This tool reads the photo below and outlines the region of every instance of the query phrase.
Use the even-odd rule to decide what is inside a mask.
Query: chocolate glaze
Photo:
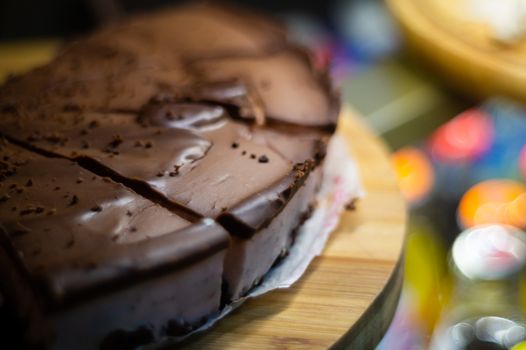
[[[252,128],[245,123],[228,118],[229,114],[220,106],[212,106],[196,103],[178,103],[156,99],[145,106],[136,118],[134,114],[113,114],[64,112],[59,114],[7,117],[0,121],[3,132],[19,141],[53,154],[79,161],[86,159],[92,160],[125,178],[143,181],[152,189],[178,205],[185,206],[204,217],[220,217],[219,221],[234,234],[249,236],[269,222],[286,204],[319,159],[323,157],[327,134],[320,131],[291,131],[291,126],[272,129],[257,127]]]

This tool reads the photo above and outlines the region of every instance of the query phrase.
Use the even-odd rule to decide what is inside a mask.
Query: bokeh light
[[[479,109],[471,109],[464,112],[439,128],[434,132],[429,141],[429,147],[433,156],[442,161],[467,161],[475,159],[486,152],[491,146],[493,139],[493,125],[489,116]]]
[[[523,231],[511,226],[490,224],[491,225],[479,225],[468,229],[461,233],[455,241],[452,250],[452,255],[456,268],[466,277],[470,279],[481,280],[495,280],[508,278],[522,269],[526,262],[526,233]]]
[[[431,164],[424,152],[415,147],[405,147],[395,152],[391,157],[391,161],[396,173],[398,180],[400,189],[404,197],[412,204],[417,203],[425,199],[432,189],[434,182],[434,172]]]
[[[525,180],[526,178],[526,144],[525,144],[521,152],[519,164],[522,175],[524,178]]]
[[[465,193],[460,202],[458,210],[458,219],[461,226],[467,228],[482,224],[491,224],[491,223],[511,225],[520,228],[526,228],[526,185],[514,180],[489,180],[480,183],[474,186]]]

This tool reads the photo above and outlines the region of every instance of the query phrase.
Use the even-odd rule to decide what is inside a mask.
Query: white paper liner
[[[364,192],[359,179],[356,163],[347,150],[348,146],[344,136],[337,133],[330,139],[323,167],[323,181],[317,197],[317,204],[311,216],[300,228],[294,243],[285,259],[266,274],[261,283],[247,295],[226,306],[219,315],[211,319],[207,323],[183,337],[165,337],[154,345],[145,346],[140,349],[153,349],[159,346],[179,342],[192,335],[207,329],[241,305],[248,299],[259,296],[276,289],[288,288],[300,278],[306,270],[308,266],[315,257],[321,254],[331,232],[336,228],[345,205],[354,199],[362,197]]]

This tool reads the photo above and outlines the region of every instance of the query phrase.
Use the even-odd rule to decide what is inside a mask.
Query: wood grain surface
[[[272,292],[247,302],[207,332],[191,337],[183,346],[192,349],[324,349],[332,346],[336,348],[369,349],[374,347],[382,337],[393,317],[401,287],[402,277],[402,258],[406,225],[406,208],[398,189],[389,161],[386,147],[351,110],[347,107],[342,115],[339,130],[347,136],[349,150],[357,160],[362,181],[367,195],[358,202],[356,211],[347,211],[342,215],[339,227],[332,235],[321,257],[315,259],[303,277],[291,288]],[[13,70],[21,72],[45,61],[42,57],[32,58],[31,44],[0,45],[0,81],[10,70],[10,64],[2,57],[9,57],[12,62],[16,62]],[[49,42],[45,45],[40,42],[34,45],[35,51],[49,59],[57,42]]]
[[[496,41],[493,36],[490,27],[470,14],[469,2],[465,0],[386,0],[395,17],[399,22],[407,40],[408,48],[434,67],[439,75],[449,81],[457,88],[470,95],[481,98],[497,95],[509,96],[526,102],[526,38],[513,43],[505,44]]]

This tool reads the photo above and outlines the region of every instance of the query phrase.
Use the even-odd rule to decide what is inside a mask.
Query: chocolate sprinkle
[[[96,206],[91,208],[90,210],[94,212],[100,212],[102,211],[102,207],[99,205]]]
[[[92,129],[97,127],[99,126],[99,122],[95,120],[91,121],[88,125],[88,127]]]
[[[69,203],[70,206],[76,205],[78,203],[79,199],[76,195],[73,195],[73,196],[70,202]]]
[[[269,162],[269,158],[265,155],[263,155],[259,157],[258,162],[261,163],[267,163]]]

